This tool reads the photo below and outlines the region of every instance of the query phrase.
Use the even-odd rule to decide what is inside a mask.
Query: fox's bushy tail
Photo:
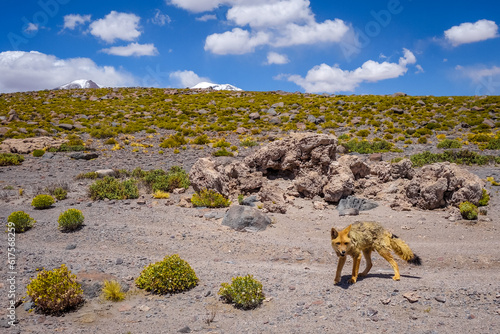
[[[413,253],[413,252],[407,244],[402,240],[395,235],[392,235],[390,241],[390,245],[394,252],[401,258],[409,263],[417,266],[422,264],[421,259],[420,257]]]

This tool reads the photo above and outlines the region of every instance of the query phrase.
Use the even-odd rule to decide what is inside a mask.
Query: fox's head
[[[334,228],[331,229],[331,243],[333,248],[336,252],[338,256],[344,256],[346,255],[351,244],[351,240],[349,236],[349,233],[351,229],[351,224],[347,227],[339,232]]]

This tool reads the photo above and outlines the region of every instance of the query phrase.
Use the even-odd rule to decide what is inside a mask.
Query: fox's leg
[[[397,263],[393,258],[389,250],[385,249],[379,249],[381,250],[377,250],[380,255],[389,262],[393,269],[395,274],[394,275],[392,278],[394,280],[400,280],[399,268],[398,267]]]
[[[338,264],[337,268],[336,275],[334,282],[336,284],[338,284],[340,282],[341,278],[341,273],[344,265],[346,261],[346,256],[339,256]]]
[[[359,276],[366,276],[372,267],[371,254],[372,250],[369,249],[364,251],[363,252],[366,262],[366,266],[365,270],[361,273],[360,272]]]
[[[353,255],[353,265],[352,276],[350,280],[349,281],[350,284],[356,283],[358,275],[362,254],[360,253],[359,255],[355,257]]]

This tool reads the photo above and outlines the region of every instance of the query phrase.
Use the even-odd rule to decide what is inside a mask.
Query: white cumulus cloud
[[[49,55],[34,51],[29,52],[15,51],[7,51],[0,54],[0,92],[13,92],[51,89],[72,81],[79,79],[89,79],[94,81],[101,85],[114,87],[135,85],[135,80],[132,75],[120,69],[110,66],[98,66],[95,62],[88,58],[76,58],[60,59],[53,55]]]
[[[82,25],[91,20],[91,15],[90,15],[69,14],[64,16],[64,24],[63,29],[65,29],[74,30],[78,25]]]
[[[198,21],[205,22],[211,20],[216,20],[217,18],[218,17],[214,14],[206,14],[204,15],[195,19]]]
[[[308,0],[285,0],[287,1],[282,1],[266,3],[257,3],[253,2],[249,4],[244,4],[236,5],[228,10],[227,15],[227,19],[234,22],[236,25],[243,26],[248,25],[253,28],[257,28],[282,26],[289,23],[312,23],[314,19],[310,8],[310,4]]]
[[[399,59],[398,63],[383,62],[381,63],[370,60],[366,61],[361,67],[351,71],[347,70],[343,70],[337,66],[330,66],[326,64],[317,65],[309,71],[305,77],[294,75],[288,76],[288,80],[302,87],[308,92],[315,93],[326,92],[330,93],[341,92],[353,92],[362,82],[375,82],[388,79],[396,78],[405,74],[408,69],[407,65],[416,63],[416,58],[412,52],[406,49],[403,49],[404,56]]]
[[[174,87],[184,88],[188,87],[192,87],[201,82],[210,82],[210,79],[203,77],[198,76],[195,72],[187,70],[182,71],[177,71],[170,73],[169,77]]]
[[[267,56],[267,60],[266,64],[268,65],[275,64],[282,65],[280,64],[285,64],[289,63],[289,60],[287,56],[276,52],[269,52]]]
[[[90,24],[90,33],[108,43],[112,43],[116,40],[133,41],[141,35],[141,31],[139,31],[139,25],[140,17],[134,14],[122,13],[112,11],[103,18],[95,21]]]
[[[255,34],[251,34],[249,31],[238,28],[234,28],[232,31],[228,31],[221,34],[214,34],[207,36],[204,49],[213,53],[222,55],[229,54],[243,54],[253,52],[257,46],[263,45],[269,42],[269,35],[264,32],[259,32]]]
[[[144,56],[151,56],[158,55],[158,51],[154,44],[140,44],[135,42],[125,46],[116,46],[100,50],[103,52],[111,55],[124,56],[137,56],[135,57]]]
[[[444,33],[446,40],[454,46],[458,46],[462,44],[472,43],[482,41],[489,39],[498,37],[498,28],[497,24],[493,21],[484,19],[478,21],[474,23],[467,22],[451,28],[445,31]]]
[[[166,3],[169,4],[174,5],[180,8],[193,12],[197,13],[201,12],[210,11],[216,8],[220,5],[226,3],[233,1],[210,0],[166,0]]]

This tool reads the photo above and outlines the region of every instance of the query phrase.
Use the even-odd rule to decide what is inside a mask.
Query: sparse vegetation
[[[0,166],[6,166],[19,165],[24,161],[24,157],[23,156],[18,154],[4,153],[0,153]]]
[[[188,263],[182,259],[176,254],[170,256],[166,256],[162,261],[149,265],[142,271],[140,276],[134,281],[139,288],[158,294],[176,293],[191,289],[197,285],[198,279],[194,271]]]
[[[37,209],[46,209],[51,207],[55,202],[54,198],[53,197],[49,195],[41,194],[42,195],[37,195],[32,201],[31,205],[35,207]]]
[[[446,152],[440,153],[435,154],[427,151],[413,155],[410,158],[414,167],[420,167],[424,165],[439,162],[443,162],[447,161],[453,163],[459,164],[474,165],[484,165],[490,163],[500,163],[500,157],[480,155],[480,154],[470,151],[466,150],[454,151],[447,150]]]
[[[120,181],[113,177],[105,176],[104,178],[96,181],[90,186],[89,191],[90,198],[93,200],[99,200],[108,199],[115,200],[134,199],[139,197],[139,191],[136,184],[135,180],[131,179],[123,181]]]
[[[64,232],[69,232],[74,231],[81,227],[84,221],[83,213],[80,210],[71,208],[60,214],[58,221],[59,229]]]
[[[191,199],[191,203],[196,207],[203,207],[216,208],[227,207],[231,204],[230,200],[226,199],[224,196],[213,190],[209,189],[204,189],[194,194]]]
[[[460,212],[463,218],[467,220],[476,220],[478,216],[478,209],[476,205],[467,201],[468,202],[464,202],[459,205]]]
[[[31,280],[27,287],[27,294],[33,301],[37,309],[46,314],[59,314],[63,312],[68,311],[77,307],[83,302],[83,291],[80,285],[77,281],[77,278],[63,263],[60,268],[56,268],[50,271],[44,270],[38,273],[37,277]]]
[[[122,287],[120,283],[114,280],[109,281],[105,279],[104,284],[102,291],[103,299],[108,300],[115,302],[121,301],[125,299],[125,294],[122,290]]]
[[[437,144],[437,148],[452,149],[457,148],[457,149],[462,147],[463,144],[459,141],[458,140],[444,139]]]
[[[482,191],[482,196],[478,203],[478,206],[487,206],[489,204],[490,196],[487,191],[487,190],[483,188]]]
[[[35,149],[32,153],[33,156],[36,157],[41,157],[45,154],[45,150],[37,149]]]
[[[232,278],[231,284],[227,283],[222,283],[218,294],[229,303],[233,303],[236,307],[244,309],[252,309],[260,305],[265,298],[265,296],[262,290],[263,288],[262,284],[250,275],[239,277]]]
[[[7,220],[8,223],[12,223],[14,224],[15,232],[18,233],[22,233],[32,228],[36,222],[31,216],[23,211],[18,211],[10,214]]]

